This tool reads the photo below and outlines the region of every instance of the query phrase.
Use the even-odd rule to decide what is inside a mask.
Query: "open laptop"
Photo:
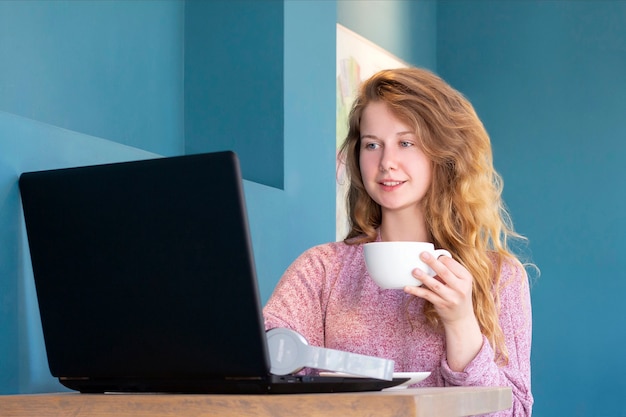
[[[232,151],[211,153],[23,173],[19,181],[35,283],[50,371],[65,387],[83,392],[271,393],[335,392],[380,390],[407,381],[401,378],[388,381],[371,378],[350,378],[269,374],[270,365],[238,159]]]

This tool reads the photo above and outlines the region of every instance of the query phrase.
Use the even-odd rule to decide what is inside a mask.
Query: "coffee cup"
[[[382,289],[401,289],[407,286],[419,286],[423,284],[411,274],[416,267],[420,269],[430,276],[436,276],[435,272],[419,258],[422,252],[429,252],[433,257],[446,256],[451,257],[450,253],[446,250],[442,249],[435,249],[433,244],[428,242],[392,241],[385,242],[373,242],[364,244],[364,257],[367,269],[370,276]]]

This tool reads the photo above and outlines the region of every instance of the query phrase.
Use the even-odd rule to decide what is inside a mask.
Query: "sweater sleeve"
[[[495,362],[495,353],[487,338],[483,336],[483,346],[477,355],[462,372],[455,372],[451,370],[444,356],[441,366],[442,375],[447,385],[452,386],[506,386],[512,389],[513,404],[510,409],[491,414],[494,417],[527,417],[531,415],[533,400],[530,387],[530,359],[532,322],[530,296],[528,280],[526,273],[522,265],[517,263],[504,262],[501,271],[500,308],[499,321],[504,334],[505,342],[508,353],[508,363],[500,366]]]
[[[308,250],[298,257],[288,268],[284,273],[263,310],[266,330],[278,327],[284,327],[296,331],[305,337],[310,345],[319,346],[324,346],[324,323],[325,299],[323,295],[325,291],[326,271],[325,259],[329,258],[327,253],[330,249],[326,246],[320,246]]]

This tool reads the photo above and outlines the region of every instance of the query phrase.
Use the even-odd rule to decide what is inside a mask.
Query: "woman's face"
[[[391,112],[387,104],[380,101],[368,103],[362,114],[360,127],[361,131],[360,160],[361,175],[366,190],[372,199],[381,206],[383,217],[386,213],[412,210],[421,211],[420,203],[430,186],[432,177],[432,164],[422,150],[420,140],[415,134],[412,128],[401,121]]]

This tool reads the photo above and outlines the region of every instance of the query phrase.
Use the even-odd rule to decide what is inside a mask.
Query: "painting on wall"
[[[375,73],[383,69],[407,67],[407,64],[381,47],[343,26],[337,24],[336,93],[336,150],[337,152],[348,132],[348,116],[360,84]],[[344,240],[349,230],[349,223],[347,215],[346,194],[349,185],[345,173],[345,168],[337,157],[336,173],[337,177],[336,190],[336,240]]]

